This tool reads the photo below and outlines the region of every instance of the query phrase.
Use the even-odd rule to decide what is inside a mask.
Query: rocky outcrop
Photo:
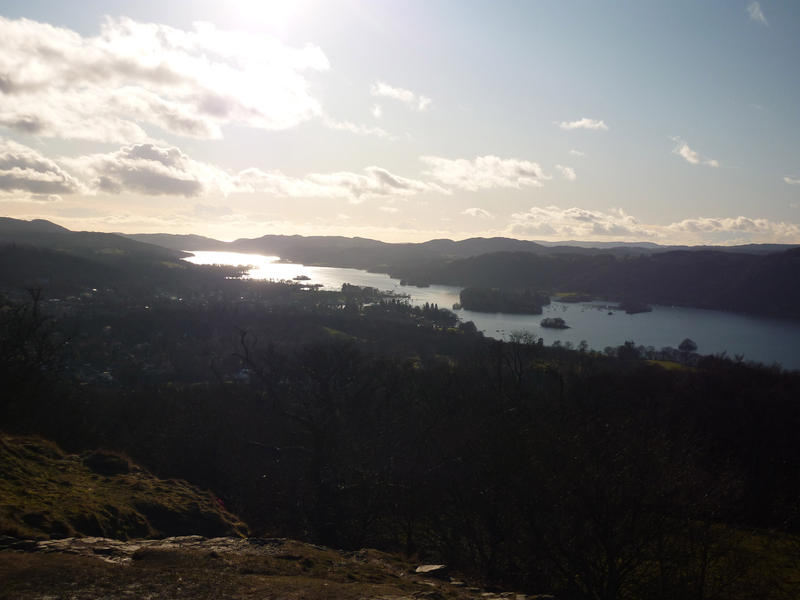
[[[118,453],[95,451],[78,456],[65,453],[53,443],[40,438],[0,435],[0,533],[19,538],[60,538],[76,536],[92,536],[118,539],[153,538],[191,534],[210,536],[242,536],[247,534],[247,527],[221,505],[214,496],[180,480],[164,480],[157,478]]]
[[[19,540],[0,536],[0,575],[9,595],[0,594],[0,598],[35,597],[57,597],[68,590],[65,596],[86,600],[117,597],[183,598],[304,598],[308,600],[380,598],[386,600],[526,600],[549,597],[507,592],[488,591],[443,574],[445,565],[417,565],[398,556],[373,550],[340,551],[283,538],[256,538],[183,536],[154,540],[150,539],[125,541],[91,537],[50,540]]]

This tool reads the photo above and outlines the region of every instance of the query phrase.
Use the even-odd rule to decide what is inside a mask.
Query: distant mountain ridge
[[[226,242],[203,236],[159,233],[155,234],[119,234],[135,240],[158,245],[176,250],[221,250],[275,254],[286,260],[303,257],[315,262],[325,262],[323,252],[333,251],[337,258],[344,259],[343,253],[348,250],[376,249],[385,254],[395,251],[394,258],[405,256],[426,257],[434,256],[460,258],[496,252],[513,252],[518,251],[542,254],[588,254],[600,252],[626,255],[672,251],[676,250],[699,251],[708,250],[749,254],[767,254],[800,247],[800,244],[749,244],[734,246],[698,246],[662,245],[645,241],[636,242],[566,241],[553,242],[537,240],[532,241],[503,237],[482,238],[476,237],[456,241],[449,239],[434,239],[419,243],[385,242],[368,238],[335,236],[267,235],[256,238],[240,238],[230,242]]]
[[[733,246],[700,246],[662,245],[646,241],[631,242],[619,241],[532,241],[503,237],[482,238],[476,237],[456,241],[449,239],[434,239],[419,243],[391,243],[367,238],[338,236],[267,235],[256,238],[240,238],[230,242],[193,234],[141,233],[141,234],[78,232],[44,219],[24,220],[0,216],[0,241],[8,241],[28,234],[69,233],[93,234],[99,236],[116,236],[177,251],[208,250],[247,252],[271,252],[285,251],[310,255],[315,250],[325,250],[394,249],[401,253],[424,255],[432,254],[453,258],[466,257],[495,252],[509,252],[519,251],[545,254],[568,253],[588,253],[599,251],[621,254],[664,252],[677,250],[733,252],[751,254],[767,254],[797,248],[800,244],[748,244]]]
[[[0,243],[20,243],[59,252],[59,256],[28,253],[14,260],[6,250],[2,268],[12,272],[23,258],[44,273],[47,266],[63,263],[65,255],[91,260],[91,268],[76,264],[57,269],[54,277],[62,277],[66,269],[81,275],[111,265],[181,265],[185,250],[222,250],[280,256],[285,261],[314,265],[353,268],[385,273],[414,284],[441,284],[533,289],[538,291],[586,293],[611,300],[668,304],[800,318],[800,245],[752,244],[734,247],[673,247],[629,244],[602,248],[564,245],[544,245],[536,242],[500,237],[459,240],[436,239],[421,243],[388,243],[367,238],[332,236],[267,235],[254,239],[243,238],[228,242],[197,235],[143,234],[124,235],[71,231],[46,221],[20,221],[6,218],[0,221]]]
[[[129,234],[117,233],[116,235],[144,243],[151,244],[178,251],[199,250],[224,250],[228,248],[228,242],[220,241],[208,237],[192,234],[163,234],[159,233],[151,234]]]
[[[23,233],[42,233],[67,232],[71,230],[43,219],[35,219],[30,221],[15,219],[7,217],[0,217],[0,235]]]
[[[179,277],[195,276],[198,270],[181,259],[189,254],[161,246],[138,241],[118,234],[94,232],[75,232],[45,220],[26,221],[0,217],[0,291],[16,293],[27,288],[38,288],[57,296],[79,293],[87,289],[111,286],[124,286],[128,292],[134,287],[153,285],[169,285]]]
[[[362,238],[266,235],[256,239],[238,239],[224,246],[227,250],[275,255],[292,262],[329,266],[357,268],[386,273],[414,284],[442,284],[507,288],[523,288],[554,292],[579,292],[617,301],[689,306],[786,317],[800,318],[800,245],[752,244],[730,247],[712,247],[660,246],[650,242],[617,244],[613,243],[575,242],[548,244],[500,237],[459,240],[437,239],[421,243],[388,243]]]
[[[132,258],[144,258],[156,260],[177,260],[186,255],[163,246],[140,241],[120,234],[97,232],[73,231],[46,220],[25,221],[0,216],[0,243],[14,243],[69,252],[77,256],[98,257],[124,254]]]
[[[611,242],[569,240],[553,242],[540,240],[534,240],[539,244],[547,247],[556,246],[570,246],[588,248],[606,248],[625,247],[648,248],[656,249],[662,246],[653,242],[640,241],[634,242],[610,241]]]

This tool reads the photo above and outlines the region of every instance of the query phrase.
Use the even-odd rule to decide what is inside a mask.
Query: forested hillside
[[[609,300],[698,307],[795,318],[800,316],[800,249],[789,249],[781,252],[763,255],[700,250],[666,252],[620,258],[609,254],[581,255],[536,255],[518,252],[491,253],[459,260],[435,262],[420,266],[392,269],[389,273],[398,278],[413,278],[417,281],[452,285],[528,289],[589,294]]]
[[[617,302],[674,305],[794,318],[800,318],[800,247],[773,245],[671,249],[652,245],[593,248],[581,246],[546,246],[533,242],[504,238],[476,238],[459,241],[435,240],[419,244],[391,244],[363,238],[284,236],[272,235],[226,243],[204,237],[149,234],[127,236],[68,231],[48,222],[31,222],[6,219],[0,225],[0,242],[42,247],[77,256],[134,268],[144,261],[160,261],[165,265],[181,265],[182,250],[223,250],[265,254],[300,263],[357,268],[387,273],[412,285],[438,284],[528,291],[532,293],[579,293]]]
[[[447,564],[483,582],[566,598],[795,598],[800,512],[799,375],[681,350],[675,362],[645,361],[632,343],[605,354],[547,346],[526,335],[505,343],[486,339],[444,309],[412,306],[374,290],[346,286],[339,292],[318,292],[299,285],[225,279],[226,271],[208,268],[198,280],[182,275],[171,280],[170,295],[135,271],[137,295],[123,293],[130,282],[54,302],[6,300],[0,314],[0,373],[5,385],[0,420],[6,433],[43,435],[75,453],[101,447],[125,453],[160,478],[182,478],[211,491],[257,535],[294,537],[340,548],[376,547]]]

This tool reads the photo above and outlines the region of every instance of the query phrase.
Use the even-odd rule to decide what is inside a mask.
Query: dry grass
[[[22,538],[58,538],[79,535],[100,536],[121,539],[170,535],[197,534],[214,536],[243,534],[247,528],[233,516],[222,509],[211,495],[183,481],[161,480],[134,465],[125,457],[114,453],[94,452],[83,456],[67,455],[51,442],[35,437],[23,437],[0,434],[0,533]]]

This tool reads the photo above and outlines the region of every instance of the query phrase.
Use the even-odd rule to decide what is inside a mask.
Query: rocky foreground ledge
[[[248,538],[248,528],[210,494],[183,481],[159,479],[118,453],[100,450],[69,455],[50,441],[35,437],[0,434],[0,600],[195,599],[279,599],[296,600],[415,599],[490,600],[504,598],[527,600],[530,596],[511,592],[501,593],[470,586],[443,565],[416,565],[398,556],[371,550],[344,552],[286,539]]]
[[[344,552],[292,540],[222,537],[181,536],[177,537],[123,541],[96,537],[71,538],[48,540],[22,540],[10,537],[0,537],[0,599],[73,600],[93,600],[117,598],[158,599],[209,599],[214,598],[312,600],[332,599],[439,600],[521,600],[553,598],[545,595],[532,596],[511,592],[489,591],[468,585],[441,565],[421,565],[408,562],[397,556],[373,550]]]
[[[153,538],[191,534],[209,536],[247,536],[247,526],[222,506],[212,494],[181,480],[158,478],[119,453],[97,450],[76,454],[66,453],[52,442],[38,437],[9,435],[0,432],[0,534],[27,539],[38,539],[92,536],[120,539]]]

